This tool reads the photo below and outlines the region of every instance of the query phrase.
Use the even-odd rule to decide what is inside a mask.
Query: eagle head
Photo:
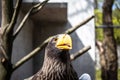
[[[69,56],[68,50],[69,51],[71,48],[72,50],[72,40],[70,36],[71,35],[65,34],[61,34],[54,36],[49,42],[46,48],[45,53],[48,53],[46,54],[50,57],[59,59],[60,58],[64,59],[65,57],[68,58]],[[68,53],[68,54],[67,55],[67,53]]]

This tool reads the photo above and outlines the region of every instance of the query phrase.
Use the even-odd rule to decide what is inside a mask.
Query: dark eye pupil
[[[55,41],[57,41],[57,38],[55,38]]]

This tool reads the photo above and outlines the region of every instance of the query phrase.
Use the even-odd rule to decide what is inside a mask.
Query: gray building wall
[[[33,28],[36,30],[34,31],[35,33],[33,34],[37,36],[34,36],[34,47],[38,46],[39,44],[39,43],[43,42],[46,38],[53,35],[58,34],[65,31],[66,30],[71,27],[72,27],[69,23],[69,22],[64,23],[52,22],[36,22],[36,25],[40,27]],[[88,52],[86,53],[74,61],[72,61],[73,66],[76,71],[78,75],[79,76],[84,73],[86,73],[90,74],[93,80],[94,80],[94,62],[90,56]],[[73,48],[70,52],[70,53],[74,53],[83,48],[84,46],[84,45],[80,39],[79,38],[78,36],[75,32],[71,34],[73,41]],[[44,50],[43,49],[40,53],[35,56],[34,61],[34,73],[35,73],[39,70],[42,65],[42,62],[41,62],[43,59],[44,54]]]
[[[92,20],[80,28],[76,30],[76,34],[77,36],[74,36],[73,41],[75,37],[76,37],[75,43],[74,44],[78,46],[75,47],[74,45],[75,49],[73,49],[74,52],[77,51],[85,46],[86,46],[90,45],[91,47],[91,49],[86,53],[77,59],[78,60],[73,61],[73,66],[77,72],[79,76],[84,73],[89,73],[91,76],[93,80],[94,80],[95,69],[94,69],[95,53],[95,34],[94,23],[94,19]],[[78,24],[83,21],[88,17],[94,14],[94,5],[93,7],[94,1],[92,0],[70,0],[68,4],[68,20],[71,25],[74,26],[77,24]]]
[[[34,47],[38,46],[38,44],[42,42],[48,37],[63,32],[69,28],[70,28],[78,24],[78,23],[83,21],[88,17],[92,15],[91,11],[90,13],[88,7],[85,8],[85,10],[80,10],[76,12],[76,10],[74,10],[74,4],[71,3],[70,5],[68,2],[67,12],[66,12],[68,17],[66,22],[66,19],[64,20],[65,22],[59,21],[58,17],[64,18],[61,16],[66,15],[65,10],[61,11],[60,8],[54,9],[54,7],[55,7],[54,5],[56,4],[49,3],[52,5],[49,5],[42,10],[41,9],[41,13],[39,14],[40,18],[44,19],[39,21],[37,18],[36,21],[34,21],[36,26],[34,29],[35,31],[34,35],[37,35],[35,36],[34,37]],[[95,40],[94,33],[94,21],[92,20],[81,28],[79,29],[75,32],[71,34],[73,41],[73,48],[70,52],[70,53],[74,53],[81,49],[85,46],[86,46],[90,45],[92,48],[90,51],[83,55],[79,58],[72,62],[74,68],[78,74],[78,76],[79,76],[84,73],[89,73],[91,76],[93,80],[94,80],[95,75],[94,77],[95,70],[94,67],[94,50],[95,52],[94,46],[95,48],[94,41]],[[43,61],[44,51],[43,49],[39,54],[35,56],[34,61],[35,66],[34,67],[34,73],[35,73],[39,70],[42,65],[41,59]],[[84,15],[82,14],[87,15],[87,17],[81,16]],[[91,2],[87,2],[88,5]],[[70,11],[69,7],[72,7]],[[93,7],[92,7],[89,9],[93,9]],[[75,12],[70,12],[73,10]],[[52,18],[52,19],[49,17],[50,15]],[[34,16],[34,19],[35,19],[36,16]],[[57,14],[58,12],[59,10],[59,14]],[[77,3],[77,2],[78,1],[74,2]],[[93,6],[92,3],[91,6]],[[57,19],[57,20],[55,19],[56,17]],[[54,6],[52,7],[49,6]],[[81,12],[80,14],[78,13]],[[64,6],[63,4],[62,6]],[[46,18],[47,16],[47,20]],[[63,13],[65,14],[62,14]]]
[[[51,0],[50,4],[54,2],[54,4],[50,5],[49,4],[42,10],[38,13],[30,17],[28,21],[26,22],[25,26],[22,30],[17,38],[14,43],[13,49],[12,62],[14,63],[16,62],[31,51],[40,44],[48,37],[63,32],[69,28],[76,25],[80,22],[81,22],[91,15],[93,14],[93,0],[73,0],[69,1],[65,0],[64,1],[60,0],[55,4],[55,0]],[[95,53],[94,48],[94,21],[92,20],[81,28],[79,29],[75,32],[71,34],[73,41],[73,49],[69,52],[72,53],[76,52],[84,47],[89,45],[92,46],[92,49],[88,52],[83,55],[74,61],[72,63],[74,68],[78,74],[78,76],[79,76],[84,73],[89,73],[91,76],[93,80],[94,80],[94,72],[95,74],[94,65],[94,56],[93,54]],[[43,50],[30,60],[19,68],[13,73],[12,78],[11,80],[22,80],[32,75],[38,71],[42,65],[43,60],[44,56],[44,48]],[[33,4],[31,4],[32,0],[29,0],[28,6],[25,4],[23,4],[23,7],[21,15],[19,18],[19,22],[21,20],[24,15],[27,11]],[[61,4],[65,2],[69,3],[68,4],[67,6],[63,4]],[[46,11],[46,12],[44,11],[45,9]],[[48,17],[52,16],[51,17],[51,18]],[[24,0],[26,1],[28,0]],[[38,0],[34,0],[36,1]],[[59,6],[57,6],[58,4]],[[59,4],[60,2],[60,5]]]
[[[26,55],[31,51],[33,50],[33,42],[32,44],[33,38],[32,39],[33,35],[33,22],[29,19],[28,19],[24,27],[20,33],[15,40],[13,44],[13,48],[12,61],[13,65],[14,64],[19,60]],[[33,72],[32,59],[30,59],[30,60],[20,67],[14,72],[13,73],[11,80],[22,80],[27,77],[31,76]],[[24,15],[25,14],[20,13],[19,20],[20,21],[21,21]],[[18,23],[17,25],[19,25]]]

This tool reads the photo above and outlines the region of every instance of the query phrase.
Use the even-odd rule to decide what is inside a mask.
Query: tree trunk
[[[118,66],[117,59],[117,51],[115,39],[113,33],[114,35],[113,28],[114,27],[110,27],[113,25],[112,20],[112,7],[114,0],[104,0],[103,9],[103,25],[104,25],[107,27],[103,29],[104,39],[105,52],[106,64],[106,68],[103,70],[101,71],[104,71],[102,75],[102,80],[117,80],[117,70]]]
[[[8,33],[6,32],[6,28],[7,28],[11,20],[13,13],[13,1],[11,0],[1,0],[2,10],[2,20],[0,34],[1,34],[0,37],[0,51],[1,49],[0,54],[3,56],[0,56],[0,60],[1,58],[0,63],[0,80],[10,80],[10,79],[12,72],[11,58],[12,50],[12,39],[10,38],[12,35],[12,31]]]
[[[94,7],[96,9],[98,9],[98,1],[96,0],[94,0],[94,4],[95,2]]]

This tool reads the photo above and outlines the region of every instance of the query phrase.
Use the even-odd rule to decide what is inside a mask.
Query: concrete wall
[[[86,53],[73,62],[74,67],[77,72],[79,76],[84,73],[89,73],[91,76],[93,80],[94,80],[95,75],[94,77],[95,72],[94,68],[95,54],[94,55],[95,51],[95,38],[94,19],[92,20],[80,28],[76,31],[76,36],[77,34],[76,40],[74,44],[78,46],[73,46],[76,48],[72,51],[74,52],[77,51],[85,46],[86,46],[90,45],[91,47],[91,49]],[[88,17],[94,14],[94,7],[93,5],[94,1],[92,0],[70,0],[68,4],[68,20],[71,25],[74,26],[83,21]],[[73,40],[75,37],[74,35],[74,37]]]
[[[93,15],[94,11],[93,6],[93,0],[69,0],[71,1],[63,0],[65,1],[59,0],[61,1],[50,0],[50,3],[54,3],[54,4],[49,5],[49,4],[43,9],[38,13],[37,14],[32,16],[31,18],[33,19],[35,25],[33,33],[34,37],[33,38],[33,48],[37,47],[40,43],[41,43],[48,37],[53,35],[58,34],[65,31],[65,30],[74,26],[78,24],[78,23],[83,21],[88,17],[92,15]],[[90,46],[92,47],[91,50],[83,55],[79,58],[72,62],[74,68],[78,74],[78,76],[79,76],[84,73],[89,73],[91,76],[93,80],[95,79],[95,75],[94,77],[95,72],[94,65],[95,57],[94,52],[95,54],[95,46],[94,42],[95,42],[94,20],[91,20],[90,22],[85,25],[81,28],[80,28],[75,32],[71,34],[71,35],[73,39],[73,49],[69,52],[72,53],[76,52],[81,49],[85,46],[91,45]],[[43,59],[44,57],[44,50],[41,51],[41,52],[34,57],[33,62],[33,74],[35,73],[41,68]],[[62,2],[67,2],[67,9],[66,14],[58,15],[62,13],[61,10],[62,6],[64,9]],[[56,20],[55,18],[59,18],[61,15],[61,19],[63,15],[66,15],[67,17],[67,22],[65,22],[66,20],[62,22],[63,21],[59,21],[59,19]],[[61,4],[59,7],[54,5],[55,3],[56,2]],[[27,11],[28,10],[24,9],[23,12]],[[29,2],[30,1],[25,0],[25,2]],[[28,5],[27,9],[31,6],[29,5]],[[35,2],[35,1],[31,1],[31,2]],[[25,8],[26,5],[23,7]],[[36,1],[37,2],[39,1],[36,0]],[[56,11],[57,10],[59,11]]]
[[[65,30],[74,26],[86,19],[88,17],[92,15],[94,11],[93,10],[93,0],[69,0],[71,1],[65,0],[58,0],[57,3],[61,3],[66,2],[68,3],[68,5],[65,10],[65,13],[61,15],[65,15],[65,17],[63,16],[63,20],[66,20],[64,21],[59,21],[59,19],[58,20],[58,21],[55,20],[51,22],[49,18],[49,20],[39,20],[40,17],[40,13],[42,13],[42,11],[30,17],[25,26],[17,38],[14,43],[13,50],[13,56],[12,62],[14,63],[16,62],[36,47],[41,43],[48,37],[52,35],[58,34],[65,31]],[[89,45],[92,46],[92,49],[88,52],[83,55],[79,58],[72,62],[74,68],[78,74],[78,76],[79,76],[84,73],[89,73],[91,76],[93,80],[94,80],[94,72],[95,74],[94,65],[94,55],[95,51],[94,44],[95,37],[94,30],[94,20],[92,20],[81,28],[79,29],[75,32],[71,34],[73,41],[73,49],[69,52],[72,53],[76,52],[84,47]],[[38,71],[42,65],[42,61],[44,57],[44,50],[43,50],[32,59],[26,63],[14,72],[11,80],[22,80],[30,76]],[[47,7],[49,11],[45,12],[43,12],[45,16],[48,14],[52,14],[48,16],[58,16],[58,18],[60,18],[59,12],[60,14],[61,12],[61,8],[64,8],[64,5],[60,5],[58,8],[60,9],[56,12],[53,11],[58,9],[53,5],[55,7],[53,7],[47,6]],[[55,3],[56,0],[50,0],[50,3]],[[26,9],[22,11],[24,12],[22,13],[26,13],[25,11],[29,10],[27,9]],[[23,16],[22,14],[19,19],[20,21]],[[34,2],[31,0],[29,0],[29,2]],[[27,1],[28,3],[28,0],[25,0],[25,2]],[[30,6],[26,7],[29,8],[30,8]],[[38,0],[34,0],[36,1]],[[25,6],[24,7],[25,9]],[[63,11],[64,13],[64,10]]]
[[[66,30],[71,27],[72,27],[69,22],[65,23],[51,22],[36,22],[35,25],[36,23],[36,27],[33,29],[35,30],[34,33],[35,31],[34,36],[35,34],[34,39],[34,47],[38,46],[39,44],[39,43],[43,42],[46,38],[53,35],[58,34],[65,31]],[[91,76],[93,80],[94,80],[94,62],[90,56],[89,53],[86,53],[79,58],[72,62],[73,64],[74,69],[75,69],[78,74],[78,76],[79,76],[84,73],[89,73]],[[76,33],[72,33],[71,35],[73,40],[73,48],[70,52],[70,53],[74,53],[83,48],[84,46],[82,42],[79,38],[77,34]],[[39,54],[35,56],[34,61],[34,73],[35,73],[39,70],[42,65],[42,64],[41,60],[42,61],[44,57],[43,58],[44,54],[44,50],[42,50]]]

